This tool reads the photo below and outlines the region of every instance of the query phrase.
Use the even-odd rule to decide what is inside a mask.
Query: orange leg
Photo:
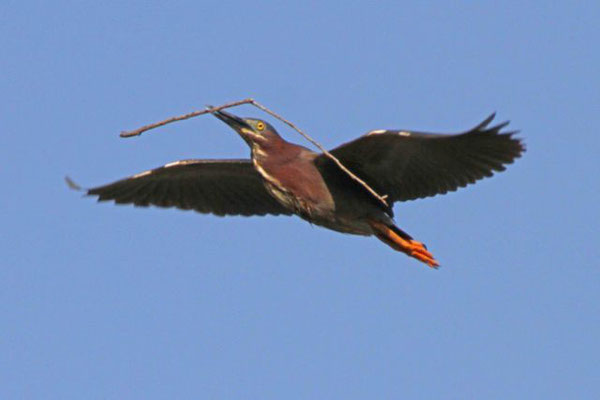
[[[376,237],[394,249],[415,258],[433,268],[437,268],[439,264],[434,258],[434,256],[428,251],[423,243],[410,239],[402,238],[399,234],[382,222],[374,221],[369,221]]]

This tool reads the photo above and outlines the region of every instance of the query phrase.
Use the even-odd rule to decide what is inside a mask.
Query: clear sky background
[[[29,2],[4,0],[0,6],[0,186],[0,399],[62,399],[291,399],[442,398],[446,399],[567,398],[591,399],[600,397],[600,280],[598,247],[600,123],[600,6],[598,2],[198,2]],[[179,211],[99,204],[68,189],[62,179],[67,173],[84,186],[98,185],[179,159],[248,157],[247,145],[225,125],[209,115],[173,125],[134,139],[120,139],[117,133],[167,117],[251,96],[281,113],[330,148],[373,129],[390,128],[453,132],[470,128],[493,111],[520,131],[529,151],[503,174],[449,195],[395,205],[397,224],[430,247],[443,266],[436,272],[373,239],[344,235],[315,227],[295,217],[223,218]],[[233,111],[244,116],[265,116],[247,105]],[[275,122],[287,139],[303,143],[296,133]]]

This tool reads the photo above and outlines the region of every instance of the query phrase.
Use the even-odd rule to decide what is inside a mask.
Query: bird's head
[[[212,114],[227,124],[233,129],[247,142],[250,147],[257,146],[264,148],[267,147],[270,142],[281,140],[281,138],[272,125],[265,121],[259,119],[247,118],[242,118],[224,111],[215,111]]]

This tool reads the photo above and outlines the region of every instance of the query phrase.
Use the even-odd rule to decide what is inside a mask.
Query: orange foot
[[[376,221],[369,221],[376,237],[394,249],[402,252],[425,263],[432,268],[437,268],[439,264],[423,243],[416,241],[412,239],[404,238],[391,227],[383,223]]]
[[[434,256],[427,249],[425,245],[420,242],[413,240],[408,240],[410,241],[405,241],[407,245],[401,250],[410,256],[415,258],[425,263],[429,266],[433,268],[438,268],[439,264],[434,258]]]

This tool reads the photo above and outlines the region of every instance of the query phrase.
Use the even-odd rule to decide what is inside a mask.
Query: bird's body
[[[253,165],[262,177],[268,192],[286,208],[306,219],[313,220],[333,213],[335,207],[326,185],[314,165],[314,160],[317,154],[301,146],[286,143],[287,151],[284,153],[280,151],[265,153],[261,149],[252,150]]]
[[[311,223],[345,233],[368,235],[373,233],[369,225],[359,217],[347,215],[343,212],[344,207],[335,202],[333,194],[316,165],[315,161],[319,154],[301,146],[286,142],[284,146],[288,149],[283,156],[281,152],[270,152],[265,154],[260,150],[253,150],[252,156],[253,164],[263,179],[267,190],[282,206]],[[346,187],[344,191],[346,196],[354,197],[352,191],[360,188],[352,187]],[[373,208],[369,201],[361,207],[365,212],[367,208]]]
[[[514,132],[499,133],[506,123],[488,129],[492,116],[473,129],[458,135],[439,135],[408,131],[390,130],[373,131],[330,152],[378,193],[386,195],[389,204],[385,205],[324,155],[286,141],[266,122],[254,119],[243,119],[222,111],[213,113],[238,132],[251,148],[251,160],[187,160],[175,162],[110,184],[88,190],[88,194],[99,196],[99,200],[113,200],[117,203],[132,203],[139,206],[153,205],[195,210],[199,212],[220,215],[297,215],[310,222],[339,232],[362,235],[374,235],[394,249],[405,253],[435,268],[438,263],[424,245],[414,240],[394,224],[392,206],[395,201],[409,200],[446,193],[502,170],[525,150],[519,140],[511,137]]]

